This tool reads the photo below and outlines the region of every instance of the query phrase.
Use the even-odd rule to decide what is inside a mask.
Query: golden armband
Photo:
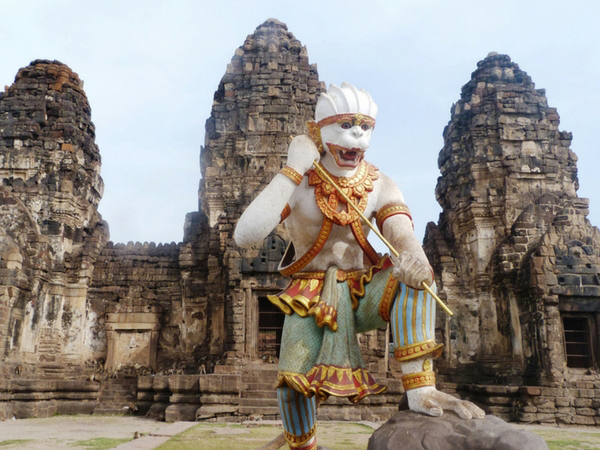
[[[379,229],[381,232],[383,229],[383,224],[385,220],[392,216],[400,214],[406,215],[410,219],[414,229],[414,225],[410,211],[407,205],[400,203],[395,204],[388,204],[383,207],[377,212],[376,217],[376,222]]]

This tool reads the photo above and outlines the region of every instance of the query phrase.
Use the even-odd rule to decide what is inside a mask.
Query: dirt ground
[[[281,426],[274,423],[253,422],[242,424],[179,422],[171,424],[135,417],[99,416],[57,416],[46,419],[25,419],[0,422],[0,449],[5,450],[90,449],[99,450],[113,448],[120,450],[149,450],[159,447],[163,449],[203,449],[258,448],[280,432]],[[564,428],[530,425],[515,425],[519,427],[538,434],[548,442],[550,450],[561,449],[567,450],[600,449],[600,429],[590,428]],[[364,449],[370,435],[378,425],[370,423],[334,422],[325,422],[320,425],[321,442],[333,448],[348,449]],[[140,438],[133,439],[135,432]]]
[[[103,416],[56,416],[48,419],[32,419],[8,420],[0,423],[0,449],[5,450],[17,449],[34,450],[55,450],[96,448],[118,448],[122,450],[150,450],[165,442],[175,435],[197,424],[193,422],[180,422],[169,424],[153,420],[135,417]],[[131,441],[123,444],[113,440],[127,440]],[[140,438],[133,440],[136,431]],[[116,445],[110,445],[111,441]],[[102,446],[103,443],[110,446]]]

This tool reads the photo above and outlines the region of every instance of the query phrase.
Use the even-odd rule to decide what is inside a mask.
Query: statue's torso
[[[297,257],[304,255],[313,245],[319,236],[325,217],[317,205],[315,198],[315,188],[308,185],[306,178],[295,191],[290,200],[291,213],[285,222],[294,245]],[[307,271],[315,270],[322,271],[333,265],[345,270],[358,269],[364,268],[364,252],[354,236],[350,226],[342,226],[333,224],[331,231],[322,249],[312,261],[302,270]],[[368,201],[363,214],[371,219],[377,211],[382,184],[382,180],[374,180],[374,190],[368,193]],[[370,228],[359,219],[365,236],[369,233]],[[338,210],[347,210],[346,202],[338,204]]]

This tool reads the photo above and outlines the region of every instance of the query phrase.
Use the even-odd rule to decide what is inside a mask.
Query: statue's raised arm
[[[243,214],[235,231],[235,241],[242,246],[258,245],[283,220],[292,242],[280,266],[280,272],[291,279],[285,290],[268,298],[286,314],[279,358],[278,396],[285,437],[291,448],[316,449],[316,398],[323,400],[332,395],[345,397],[356,403],[366,396],[383,392],[387,387],[378,384],[366,368],[355,335],[391,324],[395,358],[401,363],[403,384],[412,410],[435,416],[442,414],[444,409],[455,410],[462,418],[483,417],[485,413],[476,406],[436,390],[433,359],[441,353],[442,345],[435,342],[436,303],[426,291],[421,290],[424,283],[433,288],[433,274],[420,243],[414,235],[411,215],[400,190],[392,180],[365,160],[377,113],[377,106],[368,93],[345,83],[340,87],[333,85],[318,99],[314,122],[308,123],[309,135],[296,137],[289,146],[287,165],[258,196]],[[367,239],[370,229],[366,222],[374,218],[382,234],[398,252],[398,257],[379,256]]]
[[[313,141],[307,135],[301,135],[294,138],[290,144],[288,151],[287,164],[282,170],[256,198],[243,213],[239,220],[234,233],[234,239],[240,247],[249,247],[259,245],[278,224],[286,214],[286,206],[295,190],[301,183],[305,174],[319,157],[319,153]]]

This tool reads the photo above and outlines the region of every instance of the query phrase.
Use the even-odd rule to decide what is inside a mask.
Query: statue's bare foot
[[[410,409],[414,411],[423,413],[432,416],[441,416],[444,410],[451,410],[457,413],[462,419],[481,418],[485,417],[485,412],[480,408],[474,404],[468,401],[458,399],[448,394],[438,391],[434,386],[426,386],[406,391]]]

